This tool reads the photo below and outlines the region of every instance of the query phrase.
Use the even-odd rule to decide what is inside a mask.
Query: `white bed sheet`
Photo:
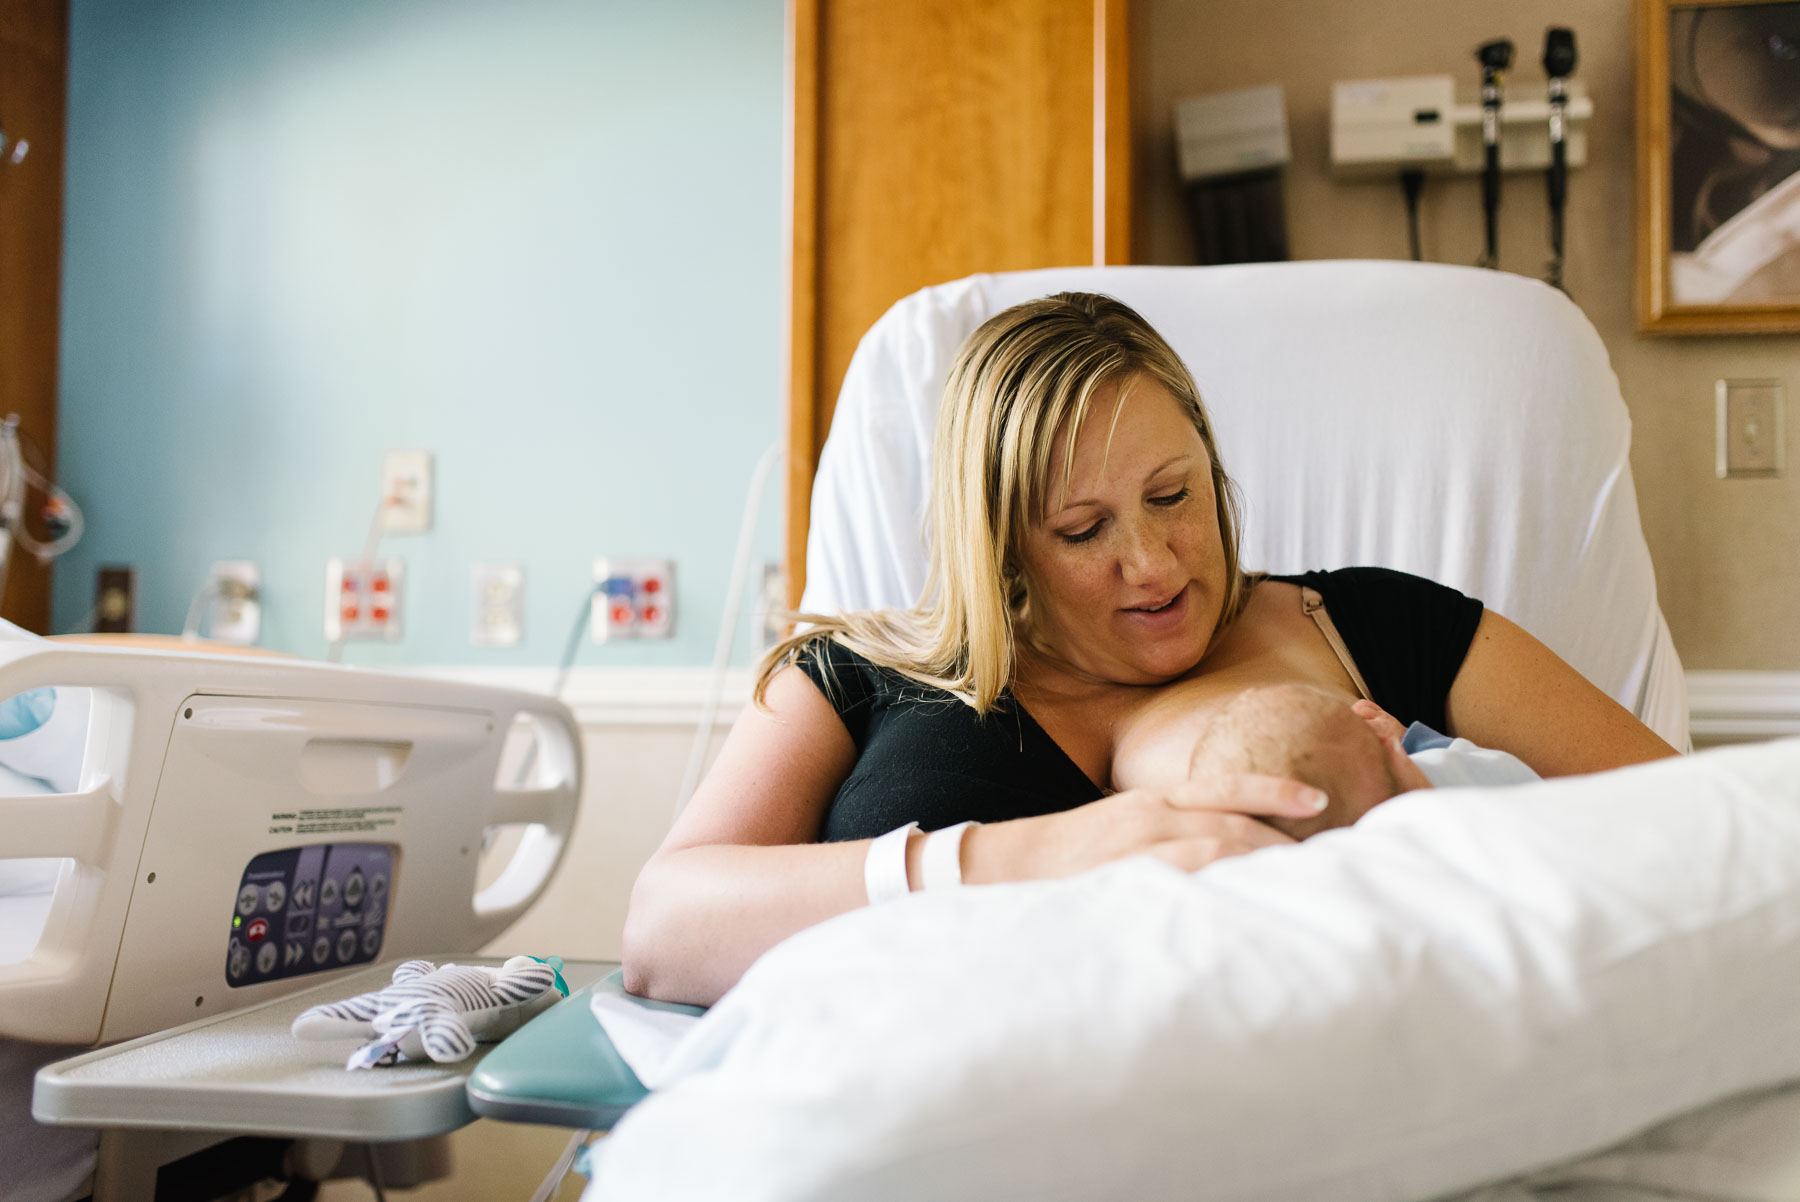
[[[1193,1198],[1298,1202],[1433,1198],[1587,1157],[1696,1108],[1800,1078],[1800,739],[1503,791],[1447,790],[1395,799],[1352,828],[1182,875],[1147,858],[1111,865],[1074,880],[925,894],[848,914],[795,936],[766,955],[677,1048],[668,1085],[628,1114],[599,1153],[591,1197],[781,1199]],[[1672,1164],[1758,1143],[1732,1121],[1749,1115],[1770,1144],[1800,1110],[1784,1094],[1687,1119],[1688,1143],[1658,1162],[1654,1134],[1604,1159],[1508,1187],[1534,1198],[1597,1201],[1610,1191],[1678,1185]],[[1743,1166],[1739,1182],[1793,1169],[1791,1159]]]

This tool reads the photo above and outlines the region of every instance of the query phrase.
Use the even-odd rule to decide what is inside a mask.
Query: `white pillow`
[[[848,914],[801,933],[768,953],[696,1028],[670,1062],[672,1085],[640,1103],[601,1146],[591,1196],[642,1199],[1204,1199],[1308,1202],[1430,1198],[1575,1157],[1714,1099],[1800,1076],[1800,739],[1510,789],[1422,791],[1380,806],[1354,828],[1215,865],[1190,877],[1142,857],[1065,881],[924,894]]]

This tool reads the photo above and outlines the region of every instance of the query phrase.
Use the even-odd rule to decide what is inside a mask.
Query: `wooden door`
[[[0,125],[8,140],[0,155],[0,416],[19,414],[22,432],[42,457],[37,467],[52,477],[55,464],[56,384],[68,21],[67,0],[0,0]],[[0,614],[28,629],[49,632],[49,573],[29,555],[15,549],[9,564]],[[25,139],[30,146],[21,161],[13,162],[14,139]]]
[[[922,287],[978,272],[1127,261],[1129,251],[1129,122],[1126,65],[1126,0],[789,0],[789,347],[786,571],[790,606],[802,592],[812,477],[849,359],[863,333],[893,302]]]

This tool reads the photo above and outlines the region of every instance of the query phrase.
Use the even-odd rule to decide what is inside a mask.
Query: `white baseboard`
[[[695,725],[701,721],[713,683],[712,669],[696,667],[638,668],[578,667],[571,671],[562,696],[583,726],[614,725]],[[454,665],[411,669],[419,675],[533,692],[549,692],[554,685],[555,669],[547,667],[504,668]],[[733,668],[725,674],[716,720],[722,726],[729,725],[749,699],[753,680],[748,668]]]
[[[1691,719],[1691,734],[1696,744],[1752,741],[1800,734],[1800,672],[1691,670],[1686,673]]]
[[[583,667],[572,670],[563,696],[583,725],[695,725],[701,718],[712,682],[711,669],[692,667],[648,668]],[[1693,739],[1702,744],[1763,739],[1800,734],[1800,672],[1695,670],[1686,672]],[[546,693],[553,684],[553,668],[499,668],[475,666],[434,666],[415,670],[418,674]],[[752,679],[748,668],[733,668],[726,673],[716,721],[727,726],[749,700]]]

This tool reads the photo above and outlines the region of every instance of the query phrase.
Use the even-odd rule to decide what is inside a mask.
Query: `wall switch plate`
[[[1719,379],[1715,386],[1716,414],[1716,474],[1720,477],[1774,477],[1783,474],[1785,456],[1784,387],[1781,379]]]
[[[402,634],[401,609],[404,562],[397,556],[373,560],[365,576],[358,556],[327,560],[324,636],[332,643],[353,639],[375,639],[398,641]]]
[[[382,530],[392,533],[420,533],[428,531],[431,525],[433,482],[433,465],[431,452],[423,450],[392,450],[384,453],[382,468]]]
[[[249,561],[217,561],[211,567],[211,582],[214,594],[211,610],[210,639],[245,645],[254,645],[260,637],[260,574],[256,564]]]
[[[478,563],[473,566],[471,576],[472,594],[471,641],[474,646],[493,647],[514,646],[522,640],[523,630],[524,577],[522,565],[513,563]]]
[[[590,636],[596,643],[624,639],[668,639],[674,631],[675,594],[673,561],[646,559],[612,559],[602,557],[594,561],[595,591],[590,606]]]
[[[129,565],[103,565],[98,568],[96,586],[96,599],[92,629],[101,633],[128,633],[135,630],[135,568]]]

